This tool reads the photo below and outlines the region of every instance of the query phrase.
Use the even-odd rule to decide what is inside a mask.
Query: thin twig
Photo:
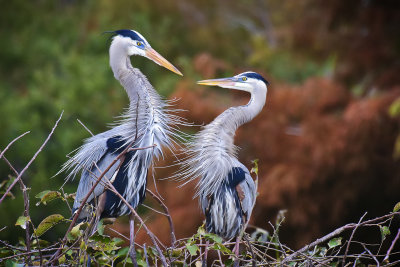
[[[78,118],[77,120],[85,129],[86,130],[93,136],[95,135],[81,122]]]
[[[142,203],[141,205],[146,208],[153,211],[158,214],[165,216],[167,216],[167,214],[163,212],[159,211],[158,210],[147,205]]]
[[[0,262],[6,261],[8,259],[16,258],[18,257],[25,256],[37,253],[39,252],[36,250],[32,250],[34,251],[26,252],[21,253],[6,257],[2,258],[0,258]],[[42,252],[46,252],[51,251],[58,250],[58,248],[49,248],[47,249],[42,249]],[[78,248],[73,248],[76,249],[80,249]],[[50,256],[49,254],[48,256]]]
[[[357,226],[357,224],[353,223],[352,223],[345,225],[320,238],[298,250],[285,258],[282,263],[285,263],[297,257],[298,255],[303,253],[315,246],[319,244],[323,243],[331,239],[335,236],[336,236],[349,229],[352,229]],[[396,215],[400,215],[400,212],[392,212],[394,213],[387,214],[383,216],[368,220],[363,222],[359,224],[359,226],[364,226],[384,220],[388,218],[390,218]]]
[[[348,253],[349,248],[354,235],[358,227],[365,216],[366,216],[367,212],[366,211],[362,217],[361,217],[356,226],[355,226],[349,239],[347,245],[343,258],[342,265],[344,267],[346,258]]]
[[[0,155],[0,159],[2,158],[4,154],[14,142],[21,138],[27,134],[31,132],[29,131],[28,131],[24,133],[12,140],[5,148],[1,153]]]
[[[249,248],[250,252],[252,256],[252,266],[255,267],[256,267],[256,264],[254,252],[252,248],[252,246],[247,237],[245,236],[243,236],[243,238],[246,242]]]
[[[168,207],[165,204],[159,197],[150,190],[148,189],[145,190],[161,205],[161,206],[164,210],[166,214],[165,214],[168,220],[170,226],[171,234],[171,244],[174,249],[176,241],[175,231],[171,215],[170,215]]]
[[[146,243],[144,243],[143,246],[144,254],[147,266],[151,266],[149,264],[147,252],[146,245]]]
[[[365,244],[362,244],[363,247],[367,252],[374,260],[377,264],[377,267],[381,266],[380,265],[379,261],[377,259],[366,246]]]
[[[396,243],[400,236],[400,229],[399,227],[397,234],[394,239],[386,254],[386,255],[383,261],[385,262],[385,261],[389,260],[389,257],[391,252],[394,247],[395,243]]]
[[[51,131],[44,142],[36,152],[32,158],[28,163],[9,187],[6,191],[2,198],[0,200],[0,204],[1,204],[5,197],[11,190],[15,185],[24,173],[29,167],[36,158],[41,151],[42,151],[44,147],[47,143],[54,132],[54,131],[62,117],[64,111],[62,111],[59,117]]]
[[[35,232],[36,230],[36,229],[32,221],[30,221],[30,225],[32,226],[33,234],[33,235],[35,238],[37,243],[40,260],[40,266],[43,266],[43,256],[40,245],[39,239]]]

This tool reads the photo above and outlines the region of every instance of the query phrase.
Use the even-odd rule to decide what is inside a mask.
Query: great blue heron
[[[110,63],[114,76],[125,89],[130,101],[129,109],[125,113],[122,120],[114,127],[107,131],[88,138],[76,152],[64,165],[61,171],[70,171],[67,180],[82,172],[73,207],[73,214],[80,207],[81,203],[92,187],[99,176],[129,144],[132,148],[155,147],[148,149],[129,151],[110,168],[90,196],[87,201],[89,207],[97,202],[97,208],[96,212],[100,218],[109,217],[118,217],[130,213],[129,208],[111,191],[105,188],[106,178],[110,180],[115,188],[134,209],[145,199],[148,168],[151,166],[154,157],[159,157],[162,153],[162,146],[171,147],[173,141],[170,136],[176,136],[175,129],[180,122],[180,118],[170,112],[168,101],[161,98],[141,71],[131,65],[130,56],[137,55],[146,57],[177,74],[182,75],[180,71],[155,51],[141,34],[132,30],[116,30],[114,34],[109,51]],[[82,220],[91,216],[91,208],[84,208],[77,219]],[[131,218],[131,227],[133,227],[133,218]]]
[[[216,86],[245,91],[251,94],[250,101],[245,105],[229,108],[201,130],[187,146],[187,157],[181,164],[181,169],[177,176],[190,182],[200,176],[196,194],[199,198],[201,207],[206,217],[206,230],[222,237],[227,240],[239,235],[244,225],[249,219],[255,202],[256,192],[255,184],[248,170],[237,158],[237,147],[233,144],[235,132],[239,126],[252,120],[262,109],[265,104],[268,83],[260,74],[253,72],[245,72],[230,78],[216,79],[199,81],[198,84]]]

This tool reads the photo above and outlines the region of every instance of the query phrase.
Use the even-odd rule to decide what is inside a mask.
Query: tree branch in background
[[[290,261],[295,259],[298,256],[318,245],[328,241],[334,237],[338,235],[347,230],[356,228],[360,226],[371,226],[371,224],[378,225],[376,224],[380,222],[400,214],[400,212],[395,212],[379,217],[365,221],[364,222],[355,224],[356,223],[351,223],[343,226],[324,236],[316,240],[310,244],[305,246],[301,249],[293,253],[287,257],[283,259],[282,263],[286,263]]]
[[[44,142],[36,152],[34,155],[28,163],[9,187],[6,191],[2,198],[0,200],[0,204],[1,204],[5,197],[11,190],[15,185],[24,173],[29,167],[36,158],[41,151],[42,151],[44,147],[47,143],[54,132],[54,131],[58,125],[58,124],[62,117],[64,111],[62,111],[58,119],[53,127],[51,131]]]
[[[176,240],[175,231],[172,218],[171,217],[168,208],[162,200],[154,193],[151,190],[147,189],[146,190],[161,206],[164,210],[165,211],[165,215],[167,218],[170,226],[171,234],[171,245],[173,249],[175,246]]]
[[[32,158],[20,173],[19,173],[4,156],[4,154],[13,143],[28,133],[29,131],[24,133],[9,143],[0,155],[0,156],[10,167],[17,177],[13,182],[7,189],[3,196],[0,200],[0,205],[11,190],[17,182],[20,184],[20,187],[23,194],[24,204],[24,216],[26,217],[25,230],[25,237],[27,252],[31,252],[30,231],[30,216],[29,211],[30,209],[29,204],[29,200],[28,189],[23,182],[21,178],[24,173],[29,167],[43,149],[49,140],[62,117],[63,113],[62,111],[58,119],[47,137],[44,142],[36,152]],[[30,257],[27,257],[27,264],[32,265]],[[40,262],[42,262],[42,256],[39,248],[40,256]]]

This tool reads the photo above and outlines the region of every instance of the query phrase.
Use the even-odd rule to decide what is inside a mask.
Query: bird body
[[[206,230],[219,235],[227,239],[237,236],[245,223],[249,220],[255,200],[256,186],[248,170],[237,158],[237,148],[234,144],[234,136],[237,129],[243,124],[252,120],[262,109],[265,104],[268,82],[259,74],[252,72],[246,72],[230,78],[200,81],[199,84],[212,85],[250,92],[251,96],[250,101],[246,105],[229,108],[201,130],[187,146],[186,151],[187,157],[181,164],[179,176],[183,180],[187,179],[186,183],[200,177],[197,187],[197,192],[195,196],[199,196],[201,208],[206,216]]]
[[[103,203],[98,203],[101,207],[100,217],[118,217],[130,213],[129,209],[120,198],[110,191],[105,189],[106,179],[110,180],[119,193],[120,193],[134,209],[144,200],[148,170],[151,166],[154,159],[162,155],[162,147],[172,147],[172,137],[176,136],[175,129],[181,121],[179,117],[171,113],[173,110],[168,108],[171,104],[166,100],[162,99],[139,69],[131,67],[130,55],[139,55],[147,57],[159,64],[181,75],[179,71],[152,49],[146,40],[139,33],[129,30],[120,30],[116,32],[110,47],[110,65],[116,78],[126,91],[130,102],[128,110],[122,115],[122,119],[111,129],[107,131],[86,139],[84,143],[64,165],[61,171],[70,170],[67,180],[82,172],[73,207],[73,212],[79,208],[82,201],[88,193],[100,175],[118,156],[129,145],[132,149],[145,148],[148,149],[130,150],[123,156],[108,170],[87,201],[91,205],[105,192]],[[89,217],[90,209],[84,209],[79,216],[79,220]]]

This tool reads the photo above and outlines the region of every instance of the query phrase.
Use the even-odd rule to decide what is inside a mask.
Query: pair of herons
[[[162,148],[166,147],[171,149],[179,132],[177,128],[182,122],[181,118],[174,114],[170,103],[160,96],[140,70],[131,65],[130,56],[137,55],[145,57],[177,74],[182,75],[180,71],[154,50],[142,35],[132,30],[119,30],[114,33],[109,51],[110,63],[114,76],[125,89],[130,101],[129,109],[125,113],[122,120],[114,128],[87,139],[84,143],[64,165],[62,171],[69,171],[68,179],[82,173],[73,207],[73,214],[77,211],[101,174],[108,169],[84,204],[85,208],[81,210],[78,219],[85,220],[92,216],[91,207],[96,206],[96,213],[99,218],[115,218],[132,212],[121,198],[107,188],[108,179],[117,191],[134,209],[143,202],[146,192],[147,175],[154,159],[162,155]],[[232,77],[199,81],[198,84],[216,86],[250,92],[250,101],[245,105],[230,108],[226,110],[194,136],[185,146],[186,158],[180,162],[181,167],[178,176],[188,182],[199,178],[196,195],[200,200],[200,204],[206,218],[206,230],[227,239],[236,238],[250,217],[256,197],[256,186],[248,170],[237,158],[236,153],[237,149],[233,142],[235,133],[238,127],[254,118],[262,109],[265,104],[268,82],[260,75],[254,72],[245,72]],[[129,145],[129,150],[110,167],[117,157]],[[133,231],[133,216],[131,216],[131,231]]]

